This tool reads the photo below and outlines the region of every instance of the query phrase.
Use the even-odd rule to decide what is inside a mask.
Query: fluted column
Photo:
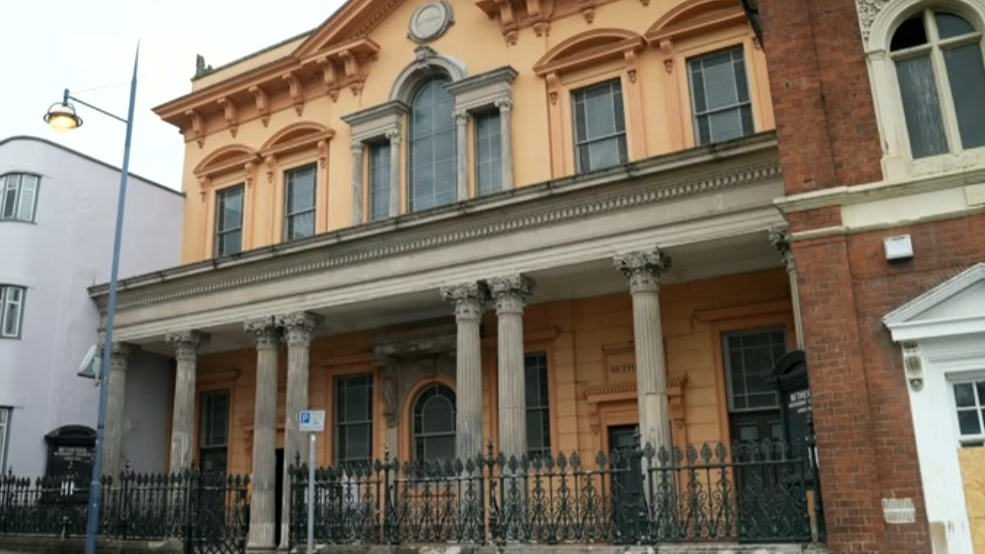
[[[288,345],[288,366],[284,434],[285,438],[283,480],[281,535],[281,549],[285,551],[288,547],[291,499],[289,468],[295,461],[298,455],[303,463],[307,463],[309,446],[305,436],[299,430],[299,412],[308,409],[309,371],[309,351],[313,334],[323,321],[321,316],[306,312],[297,312],[277,317],[278,326],[283,328],[285,339]],[[322,438],[329,435],[322,434]]]
[[[355,226],[362,224],[363,212],[363,162],[362,162],[364,146],[361,141],[352,141],[351,145],[353,168],[352,181],[353,179],[353,202],[352,225]]]
[[[482,452],[482,393],[480,325],[488,294],[484,286],[478,283],[468,283],[460,285],[442,287],[441,292],[442,297],[454,305],[457,327],[456,378],[457,385],[456,398],[456,454],[458,458],[474,457]]]
[[[114,342],[111,348],[111,354],[109,362],[109,371],[102,386],[108,386],[108,396],[105,416],[103,446],[103,475],[108,475],[116,479],[124,467],[122,452],[123,426],[127,372],[130,359],[138,350],[137,346],[126,343]]]
[[[533,291],[534,285],[532,280],[522,275],[505,276],[487,280],[491,296],[495,299],[498,327],[497,339],[498,355],[498,422],[499,448],[507,457],[512,456],[519,458],[527,452],[525,377],[523,316],[525,300]]]
[[[665,361],[659,299],[660,276],[671,268],[670,258],[656,248],[650,251],[633,252],[615,257],[614,263],[627,279],[632,297],[635,349],[637,372],[637,391],[641,445],[651,444],[656,449],[672,447]]]
[[[387,131],[386,136],[389,142],[390,154],[389,168],[390,172],[389,181],[389,208],[388,212],[390,217],[397,217],[400,213],[400,194],[401,188],[400,184],[401,176],[401,132],[399,127]]]
[[[169,472],[181,471],[191,467],[193,460],[193,450],[196,371],[198,348],[209,342],[209,335],[195,330],[186,330],[166,335],[166,341],[175,349],[176,369],[172,416],[171,442]]]
[[[457,146],[456,150],[457,164],[457,179],[458,191],[457,198],[459,202],[468,199],[468,146],[467,127],[469,118],[469,114],[467,110],[456,110],[455,116],[457,135]]]
[[[502,190],[513,189],[512,137],[511,132],[511,117],[512,101],[509,99],[504,99],[496,102],[496,106],[499,110],[500,117],[501,153],[501,174]]]
[[[252,487],[252,497],[250,511],[250,520],[247,549],[269,550],[274,548],[275,505],[276,439],[276,415],[278,352],[280,330],[272,316],[248,321],[244,325],[244,331],[255,335],[257,363],[254,412]]]
[[[773,226],[769,231],[769,239],[772,245],[776,248],[780,255],[788,274],[791,293],[791,300],[794,318],[796,342],[798,349],[804,349],[804,337],[802,324],[801,309],[799,301],[799,292],[798,279],[789,231],[785,228]]]

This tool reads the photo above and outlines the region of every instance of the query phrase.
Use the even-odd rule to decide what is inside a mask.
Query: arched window
[[[413,406],[413,433],[414,459],[419,461],[428,460],[446,460],[455,458],[456,450],[456,394],[448,387],[438,382],[424,388],[418,395]]]
[[[445,76],[434,76],[419,84],[412,97],[410,118],[409,211],[418,211],[451,203],[457,199],[456,134],[454,115],[454,98],[444,87],[451,80]]]
[[[938,9],[926,9],[905,20],[895,31],[890,42],[890,52],[895,68],[912,158],[918,159],[950,152],[955,153],[985,145],[985,65],[982,52],[982,32],[964,17]]]

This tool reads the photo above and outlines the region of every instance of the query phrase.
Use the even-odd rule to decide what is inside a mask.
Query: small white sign
[[[325,410],[307,410],[300,412],[299,423],[299,428],[301,432],[323,432],[325,424]]]

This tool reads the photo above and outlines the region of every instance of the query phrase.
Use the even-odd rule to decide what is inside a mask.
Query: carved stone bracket
[[[924,374],[922,360],[919,349],[919,344],[914,341],[906,341],[901,344],[902,349],[904,368],[907,381],[910,387],[914,392],[918,392],[922,390],[924,385]]]
[[[889,4],[891,0],[856,0],[857,11],[863,43],[868,43],[869,38],[872,25],[879,13]]]
[[[287,83],[289,95],[297,115],[300,117],[303,113],[305,100],[304,97],[302,84],[298,76],[291,72],[290,72],[282,76],[282,79]]]
[[[508,44],[513,45],[517,43],[519,31],[522,27],[532,27],[538,37],[548,35],[554,11],[554,2],[550,0],[479,0],[476,5],[485,12],[490,19],[498,19],[502,35]],[[585,15],[586,19],[589,17],[594,18],[594,5],[592,5],[592,15]],[[518,8],[514,6],[514,2],[520,4]],[[594,4],[594,0],[590,0]]]
[[[186,110],[185,115],[190,119],[191,129],[191,136],[197,143],[200,148],[204,146],[205,138],[205,126],[204,119],[198,111],[194,110]]]
[[[227,97],[223,97],[218,100],[219,105],[223,108],[224,117],[232,137],[236,137],[239,123],[237,106],[233,100]]]
[[[777,249],[785,266],[788,271],[794,271],[796,266],[790,238],[790,234],[787,228],[775,225],[770,227],[768,234],[770,243]]]
[[[270,116],[269,107],[269,101],[267,93],[260,86],[253,86],[249,88],[249,92],[253,95],[257,112],[260,114],[262,123],[265,128],[268,125]]]

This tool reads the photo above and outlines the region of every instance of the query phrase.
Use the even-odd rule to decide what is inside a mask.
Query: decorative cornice
[[[668,185],[642,184],[635,189],[588,196],[567,202],[550,202],[510,215],[492,217],[438,233],[422,227],[428,223],[467,213],[477,216],[482,212],[501,209],[505,206],[535,201],[566,192],[598,186],[583,176],[510,190],[500,195],[493,195],[437,210],[435,214],[408,214],[391,220],[392,231],[380,231],[387,223],[371,228],[364,226],[317,237],[304,243],[269,248],[273,256],[262,250],[246,253],[224,267],[211,260],[174,269],[171,275],[159,272],[122,281],[118,309],[125,309],[317,272],[371,260],[424,251],[474,240],[536,228],[744,186],[778,178],[781,174],[778,161],[773,160],[684,179],[673,179]],[[612,175],[591,176],[593,180],[612,182],[659,173],[661,168],[632,163],[630,167],[612,170]],[[100,300],[100,311],[105,311],[104,299],[109,287],[100,285],[90,288],[90,295]],[[326,248],[330,251],[309,257],[300,254]],[[224,273],[198,282],[192,280],[217,271]],[[297,261],[283,259],[288,254],[299,254]],[[265,261],[269,266],[256,267]]]

